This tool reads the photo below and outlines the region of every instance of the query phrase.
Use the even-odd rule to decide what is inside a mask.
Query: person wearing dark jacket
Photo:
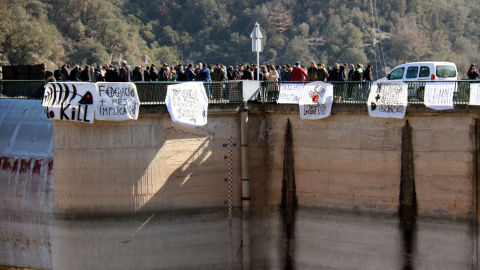
[[[318,71],[317,67],[314,60],[313,62],[312,60],[311,64],[311,68],[310,66],[307,71],[308,77],[308,81],[315,81],[317,77],[317,71]]]
[[[363,81],[363,72],[364,72],[361,64],[357,64],[357,67],[353,74],[353,79],[351,80],[356,81]]]
[[[243,74],[241,78],[243,80],[254,80],[254,75],[250,69],[250,66],[246,65],[247,66],[244,66]]]
[[[68,79],[71,81],[79,81],[79,70],[78,72],[79,67],[77,64],[74,69],[70,72]]]
[[[196,74],[195,73],[193,69],[193,64],[191,63],[189,63],[187,68],[185,72],[186,80],[187,81],[194,81],[195,79]]]
[[[157,81],[158,79],[158,74],[156,70],[155,66],[151,66],[149,76],[151,81]]]
[[[117,70],[111,65],[109,65],[109,69],[106,72],[105,77],[105,81],[108,82],[118,82],[119,80],[119,75]]]
[[[235,74],[235,72],[233,66],[229,66],[228,70],[227,71],[227,77],[228,81],[234,81],[236,79]]]
[[[64,81],[68,81],[69,79],[70,71],[68,69],[66,64],[64,64],[61,69],[60,76],[61,74],[61,80]]]
[[[45,84],[52,82],[56,82],[56,79],[54,77],[54,73],[53,73],[50,71],[46,71],[45,74]]]
[[[328,76],[328,81],[335,81],[333,82],[341,81],[341,76],[342,72],[340,70],[339,64],[335,64],[334,67],[330,73],[329,78]]]
[[[168,81],[169,76],[168,65],[167,63],[164,63],[163,66],[158,73],[158,80],[161,81]]]
[[[176,72],[177,76],[176,81],[186,81],[186,76],[185,71],[183,65],[179,64],[181,65],[178,65]]]
[[[223,69],[221,64],[217,64],[213,71],[211,75],[211,80],[214,81],[222,82],[225,81],[226,77],[226,75]]]
[[[372,74],[373,65],[369,64],[365,70],[363,76],[364,80],[367,81],[373,81],[373,72]]]
[[[469,80],[476,80],[480,75],[480,74],[476,69],[475,64],[472,64],[469,69],[467,73],[467,76]]]
[[[105,80],[102,74],[102,69],[99,67],[98,67],[95,72],[95,82],[101,82],[105,81]]]
[[[79,77],[81,81],[90,81],[91,79],[89,69],[91,68],[87,65],[84,70],[83,69],[79,76]]]
[[[121,65],[119,73],[119,81],[124,82],[132,82],[133,72],[131,68],[124,59],[121,61]]]
[[[132,79],[134,81],[143,81],[143,76],[141,68],[141,66],[136,66],[132,73],[132,76],[133,74]]]
[[[354,71],[354,66],[352,63],[349,68],[348,77],[348,81],[353,81]]]
[[[56,80],[57,81],[61,80],[61,73],[62,67],[60,67],[62,66],[58,67],[58,69],[54,71],[54,77]]]
[[[327,70],[324,67],[323,63],[318,63],[317,76],[316,80],[319,81],[327,81],[329,76],[329,74]]]
[[[150,71],[148,66],[148,64],[143,72],[143,80],[146,81],[150,81]]]

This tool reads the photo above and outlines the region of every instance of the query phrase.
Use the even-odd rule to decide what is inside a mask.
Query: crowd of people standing
[[[257,68],[256,64],[232,66],[227,67],[221,64],[211,65],[200,63],[194,66],[191,62],[185,66],[181,64],[171,67],[165,62],[159,70],[154,64],[146,67],[136,66],[133,70],[124,59],[119,67],[111,64],[107,65],[94,67],[87,65],[83,68],[77,65],[71,67],[66,64],[60,66],[53,73],[48,71],[45,73],[46,81],[85,81],[96,82],[100,81],[115,82],[156,81],[202,81],[206,82],[244,80],[279,81],[373,81],[372,65],[368,65],[365,69],[362,64],[352,65],[345,63],[343,65],[335,64],[333,68],[324,66],[321,62],[317,64],[312,60],[310,67],[305,68],[298,61],[294,66],[286,65],[264,65],[260,66],[257,79]]]

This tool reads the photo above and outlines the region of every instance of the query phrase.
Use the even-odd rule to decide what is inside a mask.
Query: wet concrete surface
[[[242,269],[242,249],[240,212],[234,212],[232,239],[229,238],[228,208],[218,210],[200,210],[196,213],[156,213],[133,217],[121,217],[100,219],[54,220],[53,269]],[[294,238],[289,240],[284,233],[283,214],[279,211],[270,211],[267,216],[253,211],[251,217],[251,269],[285,269],[285,243],[290,240],[295,247],[295,257],[290,269],[402,269],[404,265],[404,247],[401,227],[397,216],[379,216],[345,213],[330,213],[315,209],[299,208],[296,215]],[[418,219],[412,257],[412,269],[472,269],[472,260],[474,239],[468,222],[452,221],[433,221]],[[230,239],[233,247],[233,258],[230,257]]]

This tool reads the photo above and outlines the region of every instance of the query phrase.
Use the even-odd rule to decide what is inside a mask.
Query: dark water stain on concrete
[[[412,131],[411,127],[407,121],[405,125],[402,129],[402,146],[401,169],[400,198],[399,210],[400,228],[403,235],[403,248],[404,264],[403,269],[414,269],[414,253],[416,230],[417,206],[414,175],[413,156]]]
[[[285,260],[285,265],[284,269],[294,269],[294,261],[295,255],[294,242],[294,238],[295,216],[298,205],[296,193],[294,165],[293,142],[292,128],[289,118],[288,120],[285,134],[284,155],[283,180],[282,189],[282,198],[281,207],[284,231],[286,237]]]

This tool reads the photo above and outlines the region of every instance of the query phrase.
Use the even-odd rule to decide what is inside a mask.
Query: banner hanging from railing
[[[452,109],[454,108],[453,101],[453,97],[455,90],[456,86],[456,82],[443,82],[435,83],[427,82],[425,86],[424,103],[426,107],[436,110],[441,110]]]
[[[301,93],[303,86],[303,84],[297,83],[281,83],[280,86],[279,97],[277,103],[282,104],[298,104],[300,99]]]
[[[79,122],[86,123],[94,123],[95,103],[98,98],[96,88],[94,83],[75,83],[61,82],[59,83],[49,83],[44,86],[45,90],[42,105],[46,114],[48,119]]]
[[[122,121],[123,120],[138,119],[139,107],[140,103],[136,87],[134,83],[130,82],[117,83],[113,82],[96,82],[96,88],[98,92],[98,102],[95,102],[95,106],[96,110],[95,115],[95,119],[100,120]]]
[[[303,86],[299,102],[300,119],[321,119],[330,116],[333,102],[333,85],[328,83],[316,81],[316,82],[307,83]]]
[[[403,82],[374,82],[371,87],[369,96],[367,104],[370,117],[395,118],[403,119],[405,115],[407,107],[408,101],[408,84]]]
[[[469,105],[475,105],[480,106],[480,83],[471,83],[470,86],[470,94]]]
[[[208,99],[202,82],[188,82],[186,83],[168,85],[166,99],[165,101],[173,122],[179,123],[188,126],[201,126],[207,124]]]

